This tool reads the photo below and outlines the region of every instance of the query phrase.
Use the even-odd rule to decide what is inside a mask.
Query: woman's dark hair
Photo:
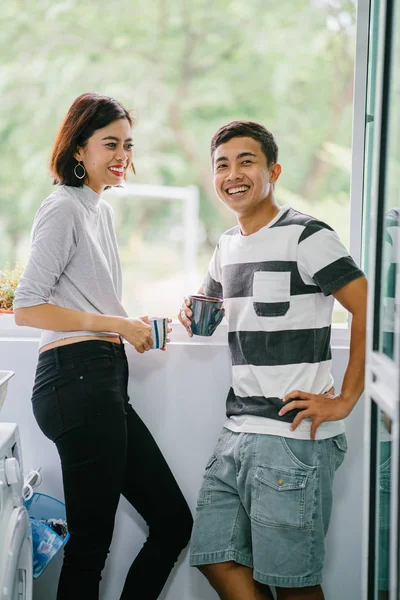
[[[262,150],[266,157],[268,166],[278,162],[278,147],[273,134],[259,123],[248,121],[233,121],[221,127],[216,133],[211,140],[211,158],[213,159],[215,151],[217,147],[233,138],[240,137],[249,137],[259,142],[261,145]]]
[[[73,156],[79,147],[84,147],[95,131],[105,127],[115,120],[122,119],[127,119],[131,127],[134,123],[133,118],[125,108],[113,98],[91,93],[85,93],[78,97],[71,106],[57,134],[52,151],[49,166],[54,179],[53,183],[79,187],[84,186],[84,181],[77,178],[73,170],[79,162]],[[131,169],[135,172],[133,164]]]

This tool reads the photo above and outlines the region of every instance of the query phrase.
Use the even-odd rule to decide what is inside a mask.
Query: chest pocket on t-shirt
[[[255,313],[261,317],[273,317],[284,316],[290,308],[290,272],[255,271],[254,275],[253,284],[253,305]]]

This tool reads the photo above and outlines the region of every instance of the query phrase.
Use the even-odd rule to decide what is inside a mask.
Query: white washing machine
[[[32,600],[32,542],[29,516],[23,502],[22,492],[23,486],[23,470],[21,449],[17,424],[11,423],[0,423],[0,600]]]

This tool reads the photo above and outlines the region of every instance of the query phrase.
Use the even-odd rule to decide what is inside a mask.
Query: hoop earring
[[[76,165],[74,169],[74,173],[77,178],[81,180],[82,179],[86,176],[86,170],[83,164],[79,161],[77,165]],[[77,170],[78,166],[79,168],[80,166],[83,171],[83,173],[82,175],[78,175]]]

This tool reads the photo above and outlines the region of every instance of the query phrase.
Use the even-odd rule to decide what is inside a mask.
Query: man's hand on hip
[[[300,409],[300,411],[296,416],[293,421],[290,428],[293,432],[296,429],[303,419],[308,418],[312,420],[310,435],[311,439],[314,440],[317,429],[323,422],[340,420],[347,417],[351,411],[349,404],[340,394],[334,394],[333,389],[324,394],[314,394],[297,390],[293,391],[285,396],[283,400],[284,404],[283,408],[278,412],[281,417],[293,409]]]

